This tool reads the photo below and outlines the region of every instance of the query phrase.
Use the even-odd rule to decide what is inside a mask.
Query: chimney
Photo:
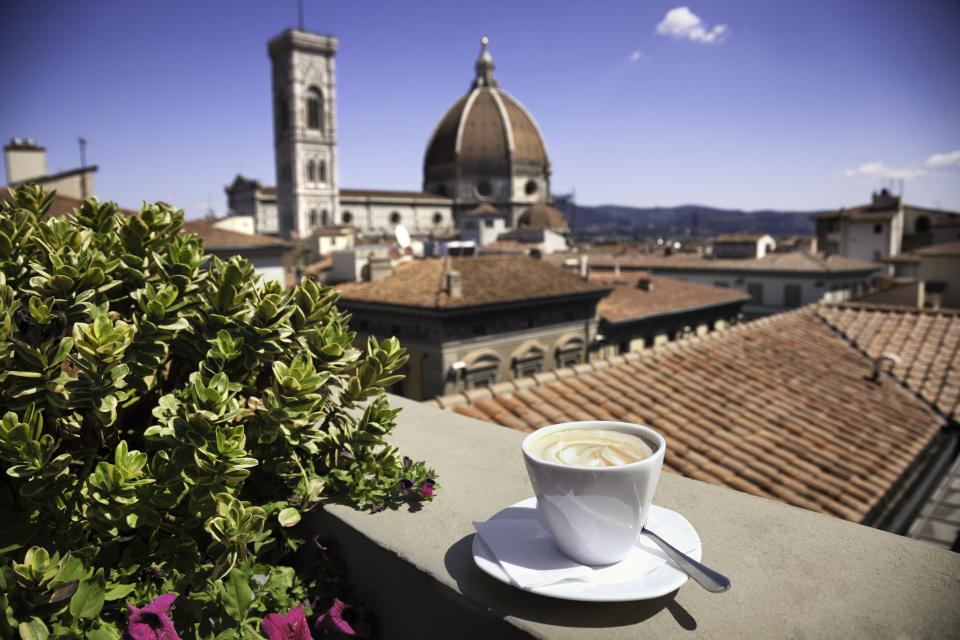
[[[460,271],[450,271],[446,273],[447,284],[447,291],[451,298],[458,298],[462,297],[462,281]]]
[[[392,270],[390,258],[387,256],[371,256],[369,259],[369,281],[374,282],[392,274]]]
[[[47,176],[48,172],[44,147],[38,147],[32,139],[23,140],[19,138],[13,138],[8,145],[4,147],[7,175],[7,183],[11,185],[33,179]]]
[[[645,291],[653,291],[653,284],[651,279],[649,276],[645,276],[638,279],[637,283],[637,287]]]
[[[588,260],[588,256],[585,254],[581,256],[580,267],[580,274],[582,278],[587,279],[588,277],[588,269],[587,264]]]

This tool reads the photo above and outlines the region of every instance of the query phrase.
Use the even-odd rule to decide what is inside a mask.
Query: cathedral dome
[[[549,229],[559,231],[565,231],[569,229],[563,213],[555,208],[544,203],[537,203],[525,210],[520,216],[517,221],[517,226],[521,228],[526,228]]]
[[[494,65],[484,37],[481,53],[475,65],[476,75],[470,90],[450,107],[439,122],[427,147],[424,162],[424,190],[452,197],[461,210],[474,207],[481,202],[491,202],[506,210],[523,207],[545,198],[549,191],[550,165],[543,137],[533,117],[520,103],[500,88],[493,74]]]

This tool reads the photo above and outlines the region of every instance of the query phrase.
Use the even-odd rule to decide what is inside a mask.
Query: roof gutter
[[[667,317],[680,314],[740,303],[750,300],[752,296],[746,295],[742,297],[720,302],[707,303],[659,312],[654,312],[638,316],[634,316],[628,319],[613,321],[601,317],[605,323],[613,326],[620,325],[624,325],[649,319],[656,318]]]

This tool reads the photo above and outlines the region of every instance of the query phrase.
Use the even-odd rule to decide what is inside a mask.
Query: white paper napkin
[[[511,518],[503,517],[483,522],[473,522],[474,526],[483,541],[493,553],[503,570],[514,584],[525,589],[568,581],[579,581],[597,584],[627,582],[652,571],[668,561],[667,556],[651,541],[642,535],[637,545],[623,561],[612,565],[602,566],[582,565],[566,557],[556,546],[550,534],[538,518],[532,517]],[[675,546],[689,555],[695,552],[699,544],[699,540],[668,531],[651,513],[647,526],[661,535]]]

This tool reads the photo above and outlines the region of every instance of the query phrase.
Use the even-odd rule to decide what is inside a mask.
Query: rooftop
[[[551,297],[592,294],[599,298],[607,289],[547,263],[525,256],[492,256],[429,258],[413,261],[397,267],[393,274],[372,282],[354,282],[337,285],[343,300],[438,309],[468,307],[480,305],[525,301]],[[462,293],[461,297],[453,297],[449,294],[446,274],[452,271],[461,273]]]
[[[844,304],[836,306],[820,306],[817,314],[844,338],[870,358],[876,358],[887,352],[899,355],[900,362],[889,371],[899,382],[931,404],[941,413],[960,422],[960,310],[934,311],[875,305]]]
[[[769,253],[758,259],[749,258],[739,259],[712,259],[686,254],[662,255],[638,254],[611,255],[607,253],[588,253],[588,265],[592,267],[607,268],[611,269],[618,265],[629,268],[648,269],[665,269],[715,271],[739,271],[743,270],[756,271],[781,272],[823,273],[876,271],[879,265],[836,255],[825,257],[800,251],[780,253]],[[580,255],[562,254],[554,254],[547,259],[562,265],[564,260]]]
[[[257,234],[249,234],[216,227],[216,220],[186,220],[183,225],[183,233],[194,233],[198,235],[204,240],[204,244],[207,249],[241,249],[275,247],[280,248],[286,248],[290,245],[284,241],[274,237]]]
[[[651,315],[750,300],[750,296],[738,290],[717,287],[670,278],[627,272],[618,276],[608,273],[595,272],[591,274],[591,282],[613,287],[611,293],[600,301],[597,312],[606,321],[612,323],[628,321]],[[645,289],[639,286],[641,280],[647,280],[651,286]]]
[[[944,426],[945,418],[892,377],[883,373],[873,381],[874,361],[841,336],[824,317],[831,309],[813,305],[699,337],[491,387],[483,394],[440,397],[432,403],[469,416],[527,432],[551,423],[591,419],[646,423],[661,432],[669,444],[664,468],[696,479],[857,522],[878,518],[900,479]],[[960,357],[955,350],[947,366],[960,370]]]
[[[55,193],[47,214],[48,217],[62,217],[72,213],[82,205],[84,199]],[[13,201],[9,191],[5,188],[0,190],[0,201],[7,203],[12,203]],[[119,208],[119,210],[123,215],[130,216],[140,212],[131,209]]]

